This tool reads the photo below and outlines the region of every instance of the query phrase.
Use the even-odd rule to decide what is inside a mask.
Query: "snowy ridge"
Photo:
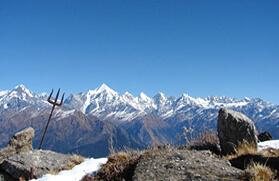
[[[185,93],[179,98],[172,97],[168,98],[161,92],[152,98],[143,93],[136,97],[127,92],[122,95],[111,89],[106,85],[105,84],[94,90],[89,90],[88,92],[79,94],[73,94],[65,101],[65,105],[70,108],[79,110],[86,114],[91,114],[106,120],[129,121],[139,116],[142,116],[148,114],[155,114],[163,119],[167,119],[177,113],[186,112],[190,112],[194,109],[198,109],[197,113],[202,114],[203,110],[218,109],[222,107],[237,109],[253,105],[254,106],[259,107],[259,112],[263,111],[263,108],[270,108],[274,111],[267,115],[269,118],[271,115],[279,117],[279,112],[276,105],[273,105],[259,99],[253,99],[245,98],[241,100],[230,98],[224,96],[220,97],[211,96],[204,98],[194,98]],[[190,117],[193,118],[194,115]]]
[[[86,93],[72,94],[65,100],[63,105],[64,109],[69,110],[64,113],[56,114],[62,119],[74,113],[74,110],[78,110],[86,114],[91,114],[103,120],[120,121],[125,122],[147,114],[153,114],[165,120],[179,114],[185,115],[185,119],[193,119],[198,116],[207,119],[205,116],[213,119],[217,116],[216,111],[222,107],[226,107],[236,110],[253,111],[252,116],[258,120],[271,119],[269,118],[275,119],[279,118],[279,107],[257,98],[250,99],[246,97],[244,99],[240,100],[234,98],[210,96],[203,98],[194,98],[187,94],[183,94],[182,96],[177,98],[173,97],[167,97],[162,93],[160,92],[152,98],[141,92],[137,98],[127,92],[122,95],[113,90],[103,83],[102,85],[94,90],[88,90]],[[41,109],[51,106],[47,101],[48,94],[45,93],[38,95],[29,90],[24,85],[20,85],[9,91],[0,91],[0,109],[16,108],[15,111],[19,111],[28,106],[35,106],[38,112]],[[215,110],[214,114],[205,111]]]

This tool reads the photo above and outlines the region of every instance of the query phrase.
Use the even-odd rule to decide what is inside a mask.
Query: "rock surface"
[[[34,136],[34,132],[35,132],[33,128],[29,127],[17,133],[11,138],[9,142],[5,147],[0,150],[0,163],[3,162],[3,159],[7,158],[12,155],[21,153],[34,150],[33,149],[32,142],[32,140]]]
[[[256,149],[257,147],[257,131],[253,122],[247,117],[241,113],[237,112],[225,108],[221,108],[219,112],[217,127],[218,134],[220,142],[221,149],[223,154],[225,155],[234,153],[235,149],[239,143],[243,142],[247,142],[251,145],[254,145]]]
[[[133,179],[138,181],[145,180],[164,180],[168,181],[181,180],[236,180],[240,179],[243,174],[243,171],[236,168],[232,167],[228,161],[222,160],[212,156],[210,151],[181,150],[175,149],[166,149],[162,150],[156,150],[148,155],[140,158],[139,162],[136,167]]]
[[[27,181],[30,177],[31,171],[31,167],[35,168],[34,169],[34,176],[35,178],[39,178],[48,173],[52,171],[57,172],[55,171],[63,170],[71,166],[75,165],[76,161],[76,155],[67,155],[54,152],[45,150],[34,150],[32,151],[26,152],[19,154],[14,155],[4,160],[4,161],[0,166],[2,170],[3,171],[11,176],[15,179],[19,179],[21,177],[25,178]]]
[[[270,133],[271,132],[266,131],[258,135],[258,140],[261,142],[270,140],[274,140],[274,139]]]

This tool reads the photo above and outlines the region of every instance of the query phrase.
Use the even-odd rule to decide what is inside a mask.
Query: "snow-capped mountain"
[[[205,110],[217,110],[224,107],[236,110],[244,113],[256,122],[262,119],[266,120],[270,118],[275,119],[279,118],[279,106],[272,104],[257,98],[245,98],[241,100],[230,98],[224,96],[220,97],[211,96],[204,98],[194,98],[185,93],[182,96],[177,98],[173,97],[168,98],[161,92],[151,98],[142,92],[137,98],[127,92],[122,95],[113,90],[103,83],[102,85],[94,90],[90,90],[84,93],[72,94],[64,101],[64,108],[68,110],[77,110],[87,115],[93,115],[105,120],[125,122],[126,121],[131,121],[137,117],[143,116],[148,114],[152,114],[164,120],[170,119],[171,118],[178,114],[190,115],[194,113],[196,114],[188,117],[188,119],[199,114],[204,114]],[[19,111],[24,108],[32,106],[38,109],[43,109],[51,105],[46,100],[49,95],[45,93],[38,95],[29,90],[24,85],[20,85],[9,91],[0,91],[0,108],[5,109],[11,108],[16,109],[13,111]]]
[[[259,132],[266,131],[270,131],[274,138],[279,138],[279,106],[265,101],[258,98],[246,98],[239,100],[234,98],[210,96],[205,98],[194,98],[187,94],[177,97],[167,97],[161,92],[151,98],[142,92],[136,97],[127,92],[121,95],[104,84],[94,90],[90,90],[86,92],[77,94],[71,94],[64,102],[63,106],[55,109],[53,117],[54,122],[51,129],[54,134],[49,141],[46,141],[49,149],[56,149],[64,152],[64,148],[73,149],[79,140],[87,138],[89,140],[84,140],[77,146],[83,146],[83,151],[87,153],[92,151],[88,145],[103,144],[112,132],[107,130],[116,130],[112,133],[118,135],[115,137],[117,144],[130,142],[134,145],[146,146],[154,144],[158,142],[176,142],[175,134],[182,133],[182,126],[193,127],[198,131],[206,127],[216,129],[217,123],[218,112],[220,108],[224,107],[235,110],[244,114],[254,121]],[[48,94],[45,93],[38,95],[29,90],[21,84],[10,91],[0,91],[0,129],[5,131],[0,133],[0,146],[4,144],[13,133],[27,126],[35,126],[39,135],[41,133],[50,110],[51,105],[47,101]],[[94,142],[91,135],[99,129],[100,136],[94,135]],[[78,128],[79,136],[74,134]],[[94,129],[89,126],[87,125],[94,125]],[[68,131],[61,131],[65,129],[66,127]],[[99,153],[103,153],[101,149]]]
[[[16,109],[20,110],[20,108],[25,108],[28,106],[35,106],[39,108],[43,108],[48,106],[48,104],[45,98],[46,98],[47,94],[44,94],[38,95],[34,93],[29,90],[23,85],[18,85],[20,86],[16,86],[13,90],[9,91],[1,91],[0,94],[0,107],[3,107],[4,109],[13,108],[18,108]]]
[[[264,115],[266,118],[271,117],[279,117],[278,106],[259,99],[252,98],[254,99],[245,98],[241,100],[230,98],[224,96],[220,97],[211,96],[204,98],[194,98],[185,93],[179,98],[172,97],[168,98],[162,93],[159,93],[152,98],[149,97],[142,92],[138,97],[134,97],[127,92],[125,94],[121,95],[104,84],[95,90],[90,90],[86,93],[74,94],[70,95],[65,101],[65,106],[69,109],[75,109],[79,110],[85,114],[91,114],[106,120],[130,121],[139,116],[142,116],[148,114],[154,114],[163,119],[168,119],[178,113],[182,113],[193,112],[193,110],[199,110],[200,113],[210,109],[218,110],[222,107],[225,107],[237,110],[242,110],[241,113],[248,109],[258,113],[260,115],[263,110],[267,113],[266,109],[270,110],[269,113]],[[256,116],[256,113],[252,113],[253,117]]]
[[[71,94],[65,101],[65,106],[69,109],[75,109],[80,111],[86,114],[91,114],[103,119],[105,118],[107,119],[111,118],[112,119],[124,119],[122,118],[128,119],[137,116],[137,107],[136,109],[137,103],[132,96],[127,93],[122,95],[114,91],[104,84],[98,88],[94,90],[90,90],[85,93],[75,94]],[[126,103],[130,102],[130,104]]]
[[[253,121],[258,122],[263,119],[267,120],[270,118],[275,119],[279,118],[279,106],[272,104],[257,98],[245,98],[241,100],[230,98],[224,96],[220,97],[211,96],[204,98],[194,98],[185,93],[182,96],[177,98],[173,97],[168,98],[161,92],[151,98],[142,92],[137,98],[127,92],[122,95],[113,90],[104,84],[94,90],[90,90],[84,93],[72,94],[64,101],[64,109],[71,110],[76,110],[80,111],[86,115],[93,115],[105,120],[124,122],[131,121],[135,118],[149,114],[152,114],[164,120],[172,118],[178,114],[183,114],[188,120],[199,114],[205,114],[205,110],[214,110],[218,111],[221,107],[224,107],[236,110],[242,112],[251,118]],[[48,94],[45,93],[38,95],[29,90],[24,85],[20,85],[9,91],[0,91],[0,108],[3,109],[13,108],[16,112],[31,106],[40,110],[50,106],[50,105],[47,101]]]

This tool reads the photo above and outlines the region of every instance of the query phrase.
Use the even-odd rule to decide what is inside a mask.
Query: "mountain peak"
[[[139,95],[139,97],[143,98],[147,98],[148,97],[145,93],[141,92]]]
[[[14,89],[19,89],[24,90],[28,89],[22,84],[15,86]]]
[[[33,97],[33,93],[22,84],[19,85],[15,87],[14,86],[14,91],[18,93],[16,94],[23,94],[24,92],[24,94],[29,96],[32,97]]]
[[[148,101],[152,98],[150,98],[144,93],[142,91],[139,95],[139,97],[137,97],[141,100]]]
[[[123,94],[126,95],[132,95],[127,91]]]
[[[182,97],[187,98],[193,98],[188,95],[189,94],[184,93],[183,92]]]
[[[125,92],[123,95],[124,100],[125,99],[132,100],[135,98],[132,96],[133,95],[128,92]]]
[[[157,95],[161,97],[166,97],[164,93],[160,92],[158,92]]]
[[[126,91],[123,95],[124,96],[134,97],[132,95],[132,94]]]
[[[109,87],[105,84],[104,83],[99,87],[94,90],[97,94],[98,93],[105,92],[113,94],[117,94],[117,92],[116,92]]]
[[[99,89],[110,89],[104,82],[100,87],[96,88]]]
[[[88,96],[94,96],[105,95],[109,95],[111,97],[119,96],[119,92],[118,94],[117,92],[113,90],[105,84],[102,84],[102,85],[94,90],[90,90],[87,92]]]
[[[157,93],[153,98],[154,99],[158,99],[167,100],[167,97],[161,92]]]

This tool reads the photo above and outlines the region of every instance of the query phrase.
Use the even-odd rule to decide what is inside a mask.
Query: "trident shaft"
[[[65,92],[64,94],[63,92],[62,98],[59,104],[58,102],[57,102],[60,90],[60,87],[59,89],[56,96],[54,101],[51,100],[51,97],[53,93],[53,88],[51,94],[49,96],[47,101],[51,104],[53,105],[51,112],[49,116],[49,118],[44,132],[39,148],[40,150],[42,147],[42,145],[47,131],[50,121],[51,118],[54,110],[55,106],[61,106],[63,102]]]

